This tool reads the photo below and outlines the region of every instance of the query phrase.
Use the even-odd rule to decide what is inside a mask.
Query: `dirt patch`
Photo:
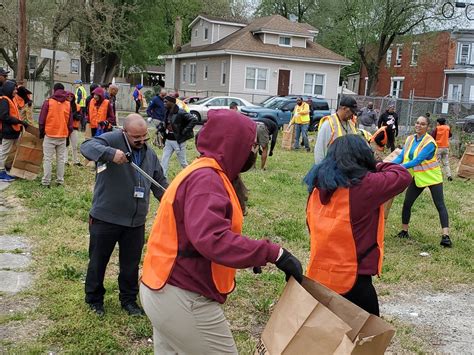
[[[408,324],[414,328],[413,335],[419,338],[428,352],[463,354],[472,354],[474,349],[473,325],[474,313],[474,299],[473,288],[468,286],[461,286],[454,291],[441,292],[422,290],[399,291],[380,298],[381,314],[388,318],[392,317],[402,324]]]
[[[10,344],[18,344],[24,342],[28,342],[44,333],[47,330],[51,323],[51,321],[45,318],[39,318],[37,319],[31,319],[20,321],[11,321],[0,325],[0,353],[7,353],[9,343]]]
[[[39,303],[39,299],[31,297],[29,298],[22,298],[14,297],[0,296],[0,316],[10,316],[14,314],[25,314],[34,311]]]

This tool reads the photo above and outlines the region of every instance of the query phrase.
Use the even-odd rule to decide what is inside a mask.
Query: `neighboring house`
[[[450,66],[445,69],[446,81],[446,93],[448,100],[468,102],[474,102],[474,30],[456,30],[452,32],[452,38],[456,43],[455,59],[453,60],[454,65]]]
[[[353,92],[358,93],[359,89],[360,81],[360,73],[358,72],[356,73],[352,73],[347,75],[347,81],[346,88]]]
[[[352,64],[349,60],[314,42],[317,30],[308,24],[294,23],[279,15],[259,18],[249,24],[215,18],[205,15],[199,15],[189,26],[191,30],[191,42],[182,46],[178,52],[163,56],[166,61],[166,87],[189,93],[205,93],[209,95],[232,95],[239,96],[254,102],[258,102],[272,95],[318,95],[331,101],[335,107],[341,66]]]

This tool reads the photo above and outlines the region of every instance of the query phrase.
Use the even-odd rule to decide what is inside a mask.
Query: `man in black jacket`
[[[186,141],[194,136],[193,129],[197,122],[196,118],[178,107],[176,104],[176,98],[167,95],[164,100],[166,111],[164,122],[158,128],[164,137],[165,143],[161,162],[163,169],[164,175],[167,176],[169,161],[174,151],[176,153],[180,164],[184,169],[188,164],[186,158]]]
[[[378,122],[378,128],[381,128],[383,126],[387,126],[387,133],[388,139],[387,146],[391,149],[392,153],[395,149],[395,139],[398,135],[398,116],[395,110],[395,104],[390,104],[385,112],[380,115]]]
[[[278,124],[274,120],[267,118],[262,118],[257,120],[257,140],[260,147],[259,152],[261,156],[261,166],[262,170],[266,170],[266,164],[267,156],[273,156],[273,150],[276,144],[278,133]],[[270,150],[269,148],[270,138],[271,139]]]

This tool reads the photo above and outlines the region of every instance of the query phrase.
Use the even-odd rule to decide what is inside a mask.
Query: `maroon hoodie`
[[[179,239],[178,250],[184,250],[191,253],[196,252],[201,255],[197,257],[178,257],[168,283],[179,288],[195,292],[221,303],[225,302],[226,296],[219,293],[213,284],[211,272],[211,261],[223,265],[239,269],[257,266],[263,266],[268,262],[275,263],[280,247],[266,240],[253,240],[231,231],[232,205],[221,178],[216,171],[210,168],[203,168],[193,172],[179,185],[174,203],[174,211]],[[231,181],[237,177],[248,157],[256,137],[256,124],[241,114],[225,109],[209,111],[208,121],[199,133],[197,148],[202,156],[213,158],[217,161]]]
[[[107,111],[107,118],[106,118],[114,127],[116,124],[116,119],[112,104],[109,99],[109,103]],[[100,105],[105,98],[105,90],[101,87],[99,87],[94,90],[92,94],[94,95],[95,94],[99,96],[99,100],[97,101],[97,105],[100,106]]]
[[[66,91],[61,89],[57,89],[50,98],[45,100],[42,106],[39,117],[39,124],[40,136],[44,138],[46,121],[48,115],[49,107],[49,99],[53,99],[61,103],[65,101],[67,96]],[[73,120],[72,111],[71,109],[68,124],[69,135],[73,130]]]

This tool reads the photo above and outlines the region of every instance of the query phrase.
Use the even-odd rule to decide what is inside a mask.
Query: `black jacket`
[[[0,120],[2,124],[1,126],[0,135],[2,138],[9,139],[16,139],[21,135],[21,131],[18,132],[13,129],[12,125],[14,124],[23,123],[19,118],[10,116],[10,107],[8,101],[5,99],[0,99]],[[15,84],[11,81],[6,81],[2,87],[2,95],[9,97],[11,99],[13,99],[13,92],[15,88]]]
[[[166,112],[164,124],[159,126],[159,130],[163,135],[167,139],[172,139],[166,131],[166,128],[170,123],[174,137],[178,144],[180,144],[194,137],[193,127],[197,124],[197,119],[193,116],[181,109],[175,105],[172,110],[167,110]]]
[[[394,120],[394,126],[393,128],[395,132],[395,136],[398,136],[398,116],[396,112],[392,113],[390,113],[387,111],[386,111],[380,115],[378,122],[378,128],[379,128],[384,124],[382,123],[386,123],[389,121],[393,118]]]

